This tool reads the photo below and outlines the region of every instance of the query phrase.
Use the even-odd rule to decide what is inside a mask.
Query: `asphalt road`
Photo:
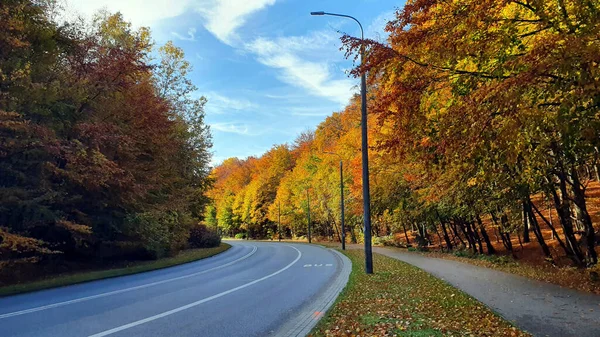
[[[310,312],[312,303],[323,303],[323,298],[332,298],[332,285],[346,282],[339,275],[348,268],[339,254],[318,246],[298,244],[233,241],[231,249],[219,255],[192,263],[146,273],[98,281],[4,298],[0,298],[0,336],[62,336],[94,336],[255,336],[282,335],[281,327],[308,324],[318,318],[319,314],[296,324],[302,313]]]

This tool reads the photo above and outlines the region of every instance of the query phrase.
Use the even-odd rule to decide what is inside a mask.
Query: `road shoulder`
[[[277,330],[272,336],[277,337],[295,337],[306,336],[316,325],[319,321],[335,302],[338,296],[347,285],[352,269],[352,262],[344,255],[333,249],[323,248],[335,255],[339,262],[336,276],[320,294],[317,299],[306,304],[294,317],[294,319],[289,321]]]

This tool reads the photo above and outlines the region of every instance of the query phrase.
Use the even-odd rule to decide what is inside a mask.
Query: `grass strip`
[[[373,256],[375,274],[367,276],[364,272],[364,252],[355,250],[343,252],[351,259],[353,266],[348,285],[338,298],[334,306],[312,331],[310,336],[397,336],[414,337],[469,336],[530,336],[509,323],[476,300],[448,284],[415,267],[400,261],[377,254]]]
[[[219,247],[196,249],[191,249],[180,252],[177,256],[159,259],[152,261],[145,261],[121,268],[64,274],[37,281],[11,285],[0,287],[0,296],[5,296],[34,291],[70,285],[92,281],[134,274],[165,268],[182,264],[210,257],[228,250],[231,246],[225,243],[221,243]]]

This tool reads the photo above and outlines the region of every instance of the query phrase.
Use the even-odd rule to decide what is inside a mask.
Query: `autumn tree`
[[[53,19],[56,9],[53,2],[16,0],[0,3],[0,204],[1,250],[11,246],[15,254],[2,255],[10,260],[21,255],[42,258],[50,253],[63,259],[82,259],[91,260],[151,257],[173,254],[186,247],[190,227],[201,220],[207,200],[204,195],[209,185],[210,133],[203,120],[205,100],[191,98],[196,89],[187,78],[189,69],[181,51],[169,43],[163,50],[160,65],[155,65],[150,57],[153,47],[149,29],[135,29],[119,14],[100,12],[90,24],[80,21],[59,24]],[[168,68],[171,76],[178,77],[166,91],[161,86]]]

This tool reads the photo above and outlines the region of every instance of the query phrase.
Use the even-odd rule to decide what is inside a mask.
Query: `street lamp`
[[[364,227],[365,264],[365,269],[367,274],[373,274],[373,269],[371,239],[370,197],[369,184],[368,151],[367,115],[366,92],[366,76],[364,71],[361,75],[361,122],[362,144],[362,171],[363,193]],[[364,32],[361,23],[354,17],[347,15],[323,12],[322,10],[317,12],[311,12],[311,15],[316,16],[334,16],[348,18],[353,20],[359,25],[361,32],[361,41],[364,41]],[[364,43],[361,47],[361,66],[364,61]]]
[[[307,186],[306,190],[307,200],[307,233],[308,243],[311,243],[311,229],[310,210],[310,198],[309,189]]]
[[[344,190],[343,167],[343,161],[340,155],[336,153],[324,151],[324,153],[329,154],[337,155],[340,159],[339,165],[340,169],[340,196],[341,218],[341,233],[342,231],[341,238],[342,250],[345,250],[345,227],[344,204]]]

